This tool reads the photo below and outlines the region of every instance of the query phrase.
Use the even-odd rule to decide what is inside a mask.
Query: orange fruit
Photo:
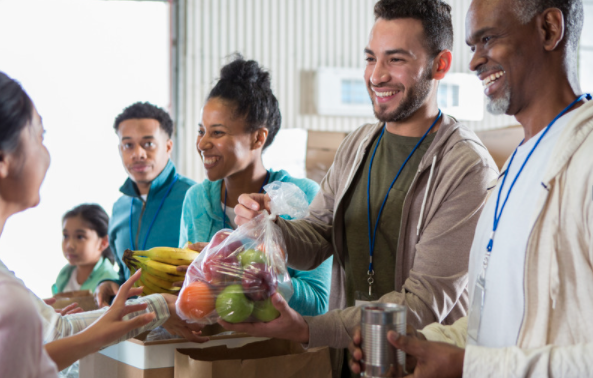
[[[207,283],[200,281],[195,281],[182,289],[179,295],[178,302],[178,309],[187,317],[196,320],[201,320],[215,310],[215,303],[216,297]]]

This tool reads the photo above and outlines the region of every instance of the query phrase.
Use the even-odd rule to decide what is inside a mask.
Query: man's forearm
[[[288,261],[288,265],[293,268],[299,270],[311,270],[316,268],[324,262],[329,257],[333,256],[333,247],[331,242],[332,226],[312,221],[309,218],[295,221],[289,221],[279,218],[277,222],[282,231],[287,249]]]

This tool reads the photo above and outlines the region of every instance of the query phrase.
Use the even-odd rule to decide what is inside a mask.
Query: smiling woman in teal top
[[[254,60],[247,61],[237,54],[234,60],[222,68],[219,80],[210,93],[204,106],[198,133],[197,146],[207,174],[207,180],[188,189],[183,205],[180,235],[180,247],[188,242],[208,242],[216,232],[224,228],[236,228],[234,221],[234,208],[241,194],[261,192],[265,184],[277,181],[294,183],[304,191],[310,204],[320,187],[313,180],[292,178],[286,171],[267,170],[262,163],[262,153],[272,142],[280,127],[281,117],[277,100],[271,90],[269,73],[265,71]],[[300,271],[288,269],[295,292],[288,304],[302,315],[314,316],[325,313],[328,309],[332,263],[331,258],[312,271]]]

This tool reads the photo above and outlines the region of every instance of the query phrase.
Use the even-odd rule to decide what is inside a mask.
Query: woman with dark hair
[[[141,288],[132,288],[134,283],[139,277],[138,273],[132,276],[120,289],[110,308],[88,313],[70,315],[62,317],[30,292],[24,284],[0,260],[0,297],[2,301],[0,308],[0,377],[38,378],[57,377],[57,370],[61,370],[83,357],[132,334],[140,327],[146,328],[159,326],[177,315],[169,315],[168,302],[163,295],[155,295],[150,298],[126,304],[126,298],[141,294]],[[39,204],[39,190],[48,168],[50,160],[49,153],[43,143],[44,130],[41,119],[28,95],[17,82],[0,71],[0,234],[10,216]],[[55,340],[43,346],[43,341]],[[74,336],[59,338],[66,334]]]
[[[237,54],[235,59],[221,69],[221,77],[209,94],[203,108],[196,145],[208,177],[203,182],[194,186],[186,193],[181,224],[180,245],[184,246],[186,242],[203,242],[192,248],[199,249],[218,231],[224,228],[236,228],[234,221],[234,206],[238,204],[238,198],[241,194],[263,192],[265,184],[277,181],[293,183],[304,191],[310,204],[320,187],[313,180],[293,178],[284,170],[276,171],[265,169],[262,159],[262,153],[273,141],[281,125],[281,116],[277,99],[272,92],[269,73],[265,71],[253,60],[245,60]],[[304,272],[288,268],[294,290],[294,294],[288,304],[302,315],[320,315],[328,310],[332,259],[330,258],[315,270]]]
[[[114,269],[114,256],[109,246],[108,228],[109,224],[109,217],[103,208],[96,204],[82,204],[67,212],[62,219],[63,229],[62,250],[68,263],[60,272],[52,289],[53,295],[63,292],[82,290],[90,290],[94,292],[99,282],[106,280],[119,280],[119,275]]]

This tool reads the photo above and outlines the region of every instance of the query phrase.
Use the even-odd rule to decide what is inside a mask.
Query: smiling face
[[[421,21],[409,18],[403,19],[386,20],[379,18],[375,23],[371,32],[368,44],[365,50],[367,65],[365,71],[365,79],[376,117],[382,122],[397,122],[408,118],[425,103],[433,88],[433,84],[431,68],[433,62],[423,42],[425,37]]]
[[[541,77],[538,73],[539,63],[541,59],[541,45],[538,49],[539,36],[533,20],[523,25],[512,11],[513,7],[508,0],[474,0],[471,5],[466,18],[466,41],[474,54],[470,63],[470,69],[476,72],[485,88],[484,92],[488,99],[487,108],[493,114],[505,114],[514,115],[530,101],[537,90]]]
[[[119,148],[124,166],[130,178],[136,183],[141,194],[147,194],[153,180],[160,174],[167,164],[171,154],[173,143],[166,132],[161,128],[159,122],[154,119],[142,118],[144,119],[130,119],[123,121],[119,124],[117,133],[120,141]]]
[[[70,265],[83,266],[94,266],[99,260],[104,249],[108,247],[108,237],[100,238],[95,230],[91,229],[87,223],[79,216],[66,218],[63,223],[63,230],[62,249],[65,257],[68,261]]]
[[[202,159],[207,176],[210,181],[217,181],[242,171],[257,159],[261,159],[261,154],[267,133],[267,129],[261,128],[253,132],[247,132],[247,127],[244,117],[234,117],[234,106],[230,103],[219,98],[211,98],[204,106],[198,132],[197,147]],[[266,134],[262,140],[262,133]]]

